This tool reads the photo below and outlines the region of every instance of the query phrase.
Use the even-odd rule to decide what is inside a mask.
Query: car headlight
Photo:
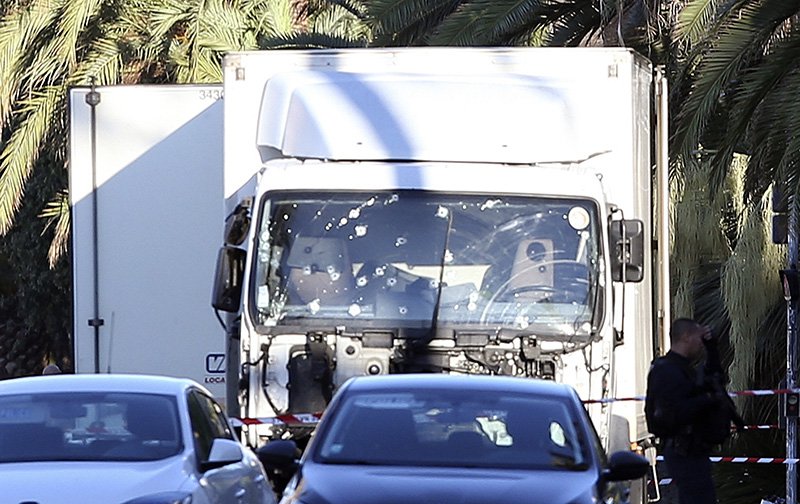
[[[123,504],[192,504],[192,495],[185,492],[164,492],[162,493],[153,494],[140,497],[124,502]]]

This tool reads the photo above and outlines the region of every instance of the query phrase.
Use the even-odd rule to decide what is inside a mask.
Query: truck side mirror
[[[224,246],[220,250],[218,255],[212,297],[212,305],[215,309],[227,312],[238,312],[241,300],[246,252],[242,249],[230,246]]]
[[[639,282],[643,280],[644,274],[644,226],[643,221],[636,219],[624,219],[622,220],[614,220],[609,222],[609,240],[612,280],[617,281],[623,281],[623,273],[625,282]]]

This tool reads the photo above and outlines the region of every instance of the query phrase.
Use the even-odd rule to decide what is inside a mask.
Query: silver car
[[[262,466],[252,452],[238,441],[225,414],[206,389],[194,381],[156,376],[106,375],[54,375],[0,381],[0,484],[5,502],[100,504],[191,504],[274,504],[275,498]]]

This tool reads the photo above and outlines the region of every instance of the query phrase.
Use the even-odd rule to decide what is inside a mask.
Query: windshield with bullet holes
[[[525,332],[566,340],[587,338],[595,331],[601,261],[597,204],[592,200],[509,196],[457,195],[417,191],[388,191],[384,192],[322,193],[272,192],[264,197],[257,236],[251,308],[260,327],[299,326],[398,328],[467,328],[490,331],[507,330]]]

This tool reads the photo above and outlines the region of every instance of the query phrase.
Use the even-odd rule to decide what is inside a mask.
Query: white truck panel
[[[218,397],[224,396],[224,334],[209,305],[217,249],[220,243],[224,218],[222,200],[222,115],[221,86],[118,86],[96,88],[101,100],[96,109],[96,136],[93,140],[91,107],[85,101],[89,88],[71,90],[70,191],[73,227],[75,364],[77,373],[95,373],[95,351],[99,351],[99,372],[156,373],[192,378],[207,385]],[[95,349],[94,330],[87,322],[94,318],[93,183],[92,142],[96,150],[97,255],[99,316],[104,322],[99,329],[99,349]]]
[[[521,163],[583,159],[602,147],[585,122],[573,120],[581,113],[571,109],[589,97],[582,94],[572,97],[564,84],[537,77],[514,75],[446,75],[373,73],[365,74],[318,71],[278,74],[266,83],[257,141],[259,146],[272,148],[289,157],[345,160],[360,159],[405,159],[472,162]]]
[[[253,168],[273,157],[286,156],[279,151],[287,140],[292,142],[291,149],[301,154],[308,149],[345,149],[337,142],[318,145],[316,139],[340,139],[349,121],[359,126],[352,136],[363,135],[375,139],[377,125],[382,125],[396,112],[393,124],[398,127],[400,116],[426,132],[424,124],[432,115],[414,115],[426,107],[433,107],[465,120],[491,139],[498,127],[505,133],[515,129],[502,127],[510,114],[514,125],[525,129],[532,146],[488,147],[486,153],[477,152],[476,143],[486,149],[487,142],[472,142],[468,149],[471,155],[485,161],[540,162],[563,156],[563,160],[579,160],[591,154],[608,150],[613,161],[607,165],[621,167],[605,174],[614,188],[618,178],[630,187],[633,128],[634,106],[643,104],[632,93],[644,93],[649,108],[649,89],[632,88],[632,76],[641,79],[649,70],[649,63],[631,50],[610,48],[551,48],[534,50],[517,48],[426,48],[357,49],[314,51],[267,51],[231,53],[224,60],[226,198],[232,195],[252,177]],[[300,80],[330,82],[330,71],[366,74],[385,81],[387,73],[406,81],[402,74],[425,74],[432,88],[393,86],[391,90],[401,93],[397,98],[373,85],[369,89],[378,93],[387,109],[351,114],[358,108],[354,100],[366,93],[341,86],[315,86],[294,96],[286,90]],[[526,114],[508,106],[516,96],[498,95],[486,105],[474,103],[478,91],[484,92],[492,79],[538,82],[542,86],[539,92],[516,88],[532,109],[517,104]],[[463,101],[458,100],[458,94],[447,104],[433,102],[443,91],[436,88],[436,78],[446,76],[483,77],[483,82],[462,93]],[[309,135],[307,143],[302,144],[304,130],[288,130],[281,124],[286,120],[306,125],[311,124],[307,105],[315,105],[314,118],[320,120],[324,114],[329,116],[326,125],[312,125],[321,130],[321,135]],[[380,146],[374,145],[360,156],[340,154],[321,157],[332,159],[388,159]],[[432,148],[415,128],[402,124],[406,145],[424,144],[428,150]],[[536,103],[552,111],[566,104],[570,112],[569,116],[537,115]],[[275,99],[264,95],[268,81],[277,74]],[[396,134],[396,128],[386,128],[379,142],[385,150],[390,135]],[[556,88],[563,94],[546,101],[542,93]],[[401,105],[402,101],[419,95],[420,105]],[[574,132],[576,136],[547,134],[548,127],[557,132]],[[441,127],[433,130],[438,141],[446,138]],[[459,130],[459,120],[454,120],[444,131]],[[501,159],[485,159],[504,151],[514,150],[514,155],[500,154]],[[441,160],[445,146],[437,150],[434,157]],[[537,134],[547,135],[547,142],[538,142]],[[254,144],[259,140],[264,148],[260,153]],[[289,117],[293,106],[299,117]],[[513,139],[522,138],[515,130]],[[337,94],[348,100],[335,100]]]

